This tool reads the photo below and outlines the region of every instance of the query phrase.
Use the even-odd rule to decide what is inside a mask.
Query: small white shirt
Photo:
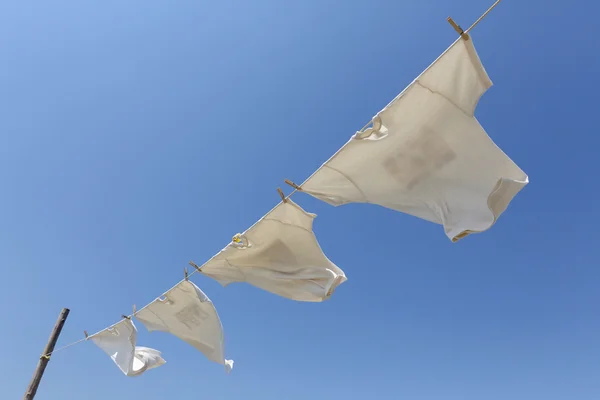
[[[282,202],[252,227],[242,234],[211,260],[201,267],[201,273],[219,281],[224,287],[233,282],[245,282],[270,292],[293,300],[311,302],[319,302],[329,298],[337,287],[347,280],[344,272],[328,259],[322,251],[312,230],[312,224],[316,215],[307,213],[289,198],[286,203]]]
[[[233,361],[224,359],[224,339],[222,325],[216,310],[212,302],[196,285],[189,281],[182,281],[160,297],[139,311],[135,313],[135,317],[146,326],[149,331],[162,331],[171,333],[199,350],[209,359],[225,366],[227,373],[233,368]]]
[[[108,355],[125,375],[130,376],[138,376],[150,369],[158,367],[162,365],[166,362],[161,356],[161,352],[150,348],[136,346],[137,336],[137,331],[135,326],[132,321],[128,319],[124,319],[118,323],[88,338]]]

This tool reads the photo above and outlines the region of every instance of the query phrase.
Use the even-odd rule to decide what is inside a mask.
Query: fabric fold
[[[171,333],[199,350],[210,360],[223,365],[228,374],[233,367],[233,361],[224,359],[224,338],[222,324],[212,301],[192,282],[184,280],[171,289],[162,296],[135,313],[135,317],[146,326],[149,331],[161,331]]]
[[[132,321],[128,319],[124,319],[118,323],[88,338],[108,355],[115,363],[124,374],[131,377],[140,375],[146,371],[161,366],[167,362],[161,357],[161,352],[157,350],[145,347],[136,346],[137,336],[137,331],[135,326]]]
[[[218,281],[224,286],[234,282],[245,282],[267,291],[292,300],[311,302],[320,302],[329,298],[337,287],[347,280],[344,272],[327,258],[321,249],[312,229],[313,220],[317,215],[308,213],[289,199],[277,206],[243,234],[235,236],[232,242],[218,254],[201,267],[201,273]]]
[[[473,115],[480,98],[492,84],[476,52],[472,40],[459,39],[394,100],[373,118],[372,127],[356,134],[302,186],[302,191],[335,206],[351,203],[371,203],[418,217],[444,226],[446,234],[453,242],[473,233],[488,230],[506,209],[511,201],[528,182],[528,177],[491,139]]]

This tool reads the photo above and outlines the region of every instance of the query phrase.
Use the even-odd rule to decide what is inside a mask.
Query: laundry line
[[[292,182],[288,180],[285,181],[294,189],[287,195],[283,196],[280,202],[247,229],[248,231],[264,220],[264,218],[268,215],[283,203],[287,202],[293,195],[300,191],[302,186],[307,182],[328,163],[326,161],[316,170],[300,185],[296,185]],[[175,287],[195,274],[201,271],[202,267],[215,259],[227,246],[220,251],[200,266],[191,261],[189,263],[194,269],[190,272],[185,271],[186,278],[177,282],[171,289]],[[48,358],[53,354],[78,344],[84,342],[103,331],[107,328],[105,328],[95,333],[87,336],[81,339],[65,345],[46,354],[41,355],[42,358]],[[130,319],[135,316],[136,313],[146,308],[151,303],[138,310],[133,310],[132,314],[122,316],[126,318],[121,319],[114,324],[109,326],[113,326],[121,322],[125,319]],[[334,158],[344,147],[342,147],[328,159],[328,161]],[[372,124],[372,120],[364,126],[359,132],[364,131],[368,126]]]
[[[290,185],[293,189],[288,195],[284,195],[280,188],[277,189],[281,197],[281,201],[267,213],[248,228],[246,231],[250,230],[265,219],[268,215],[298,192],[302,191],[302,187],[318,173],[343,150],[345,149],[349,142],[348,142],[340,148],[324,163],[315,170],[302,184],[298,185],[289,180],[285,180],[286,184]],[[462,31],[450,18],[449,21],[460,35],[452,45],[447,49],[413,80],[413,83],[418,80],[452,48],[454,44],[461,40],[469,40],[467,34],[479,23],[502,1],[498,0],[465,31]],[[203,266],[211,262],[223,252],[227,246],[220,251],[200,266],[192,262],[189,263],[195,269],[185,275],[184,279],[179,281],[172,289],[202,270]],[[46,354],[42,354],[41,357],[48,358],[53,354],[85,341],[105,330],[106,328],[89,336],[84,330],[86,337],[63,346]],[[412,82],[382,109],[385,110],[402,97],[405,93],[412,85]],[[115,325],[126,319],[131,319],[137,312],[141,311],[153,302],[151,302],[139,310],[133,309],[133,313],[129,315],[123,315],[124,318],[120,319]],[[374,119],[372,119],[367,123],[356,133],[361,133],[374,124]]]

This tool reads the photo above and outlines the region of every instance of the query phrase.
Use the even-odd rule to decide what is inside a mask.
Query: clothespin
[[[189,264],[190,265],[195,268],[198,272],[202,272],[201,271],[200,267],[192,261],[190,261]]]
[[[134,317],[137,311],[136,305],[134,304],[133,303],[132,310],[132,314]]]
[[[469,40],[469,35],[466,33],[464,31],[458,24],[456,24],[454,20],[450,17],[448,17],[447,20],[459,35],[465,40]]]
[[[132,317],[123,314],[120,316],[124,319],[130,320],[131,318]]]
[[[188,281],[188,272],[187,268],[184,268],[184,280],[187,281]]]
[[[302,190],[298,185],[291,181],[287,179],[286,178],[285,183],[289,185],[295,189],[300,191],[301,190]]]
[[[282,190],[278,186],[277,190],[281,198],[284,203],[287,203],[287,200]]]
[[[82,331],[84,332],[85,338],[87,340],[89,336],[87,331],[86,330]]]

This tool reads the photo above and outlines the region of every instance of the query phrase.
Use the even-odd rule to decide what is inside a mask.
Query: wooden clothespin
[[[124,319],[130,320],[131,318],[132,317],[123,314],[120,316]]]
[[[184,268],[184,280],[187,281],[188,281],[188,272],[187,268]]]
[[[448,17],[447,20],[450,24],[461,37],[462,38],[465,40],[469,40],[469,35],[466,33],[464,31],[458,24],[456,24],[454,20],[450,17]]]
[[[284,203],[287,203],[287,200],[282,190],[278,186],[277,190],[281,198]]]
[[[132,310],[132,314],[134,317],[137,311],[136,305],[134,304],[133,303]]]
[[[201,271],[200,267],[192,261],[190,261],[189,264],[190,265],[195,268],[198,272],[202,272]]]
[[[290,180],[286,179],[285,182],[287,184],[295,189],[299,191],[302,190],[299,186]]]
[[[82,331],[84,332],[85,338],[87,340],[89,336],[87,331],[86,330]]]

